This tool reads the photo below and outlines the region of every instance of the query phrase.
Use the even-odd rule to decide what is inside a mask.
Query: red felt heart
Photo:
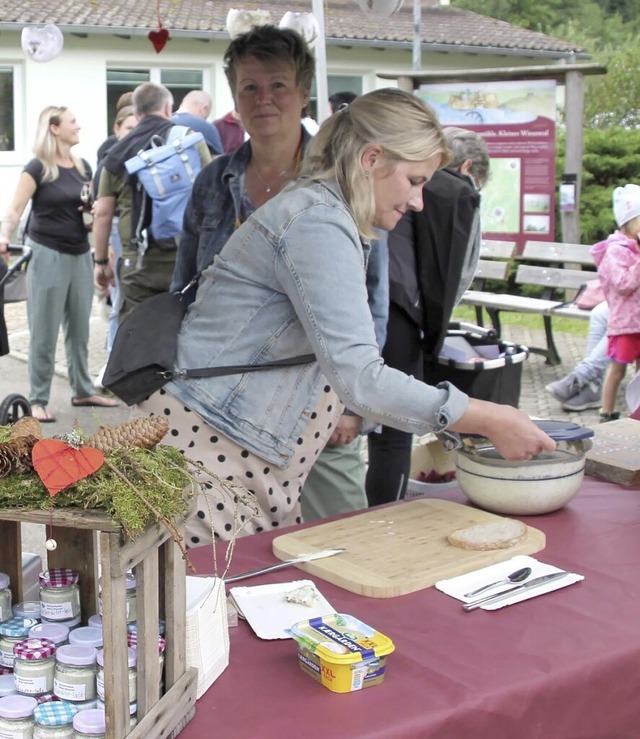
[[[169,30],[163,27],[158,28],[160,29],[150,31],[148,34],[148,38],[151,42],[156,52],[156,53],[160,53],[165,46],[169,38]]]
[[[104,463],[104,454],[93,447],[81,447],[77,449],[60,440],[52,439],[40,439],[34,446],[32,450],[32,461],[35,470],[52,497],[62,490],[97,471]]]

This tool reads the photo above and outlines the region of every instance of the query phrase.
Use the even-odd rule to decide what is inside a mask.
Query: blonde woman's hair
[[[55,159],[57,148],[56,138],[50,130],[50,125],[60,125],[62,115],[68,108],[64,106],[48,106],[40,113],[35,142],[33,149],[34,154],[41,162],[43,166],[42,182],[51,182],[57,179],[59,175],[59,169]],[[83,178],[88,176],[82,160],[71,152],[68,153],[74,165]]]
[[[414,95],[395,88],[383,88],[359,97],[326,120],[308,146],[301,172],[301,177],[323,180],[336,178],[343,194],[355,218],[360,234],[367,239],[374,238],[373,225],[375,206],[372,186],[361,164],[362,153],[370,146],[380,146],[389,162],[423,161],[439,153],[442,157],[440,167],[446,166],[450,158],[450,151],[441,127],[434,112],[429,106]]]

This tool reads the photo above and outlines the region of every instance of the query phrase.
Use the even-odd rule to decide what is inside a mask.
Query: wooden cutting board
[[[640,421],[629,418],[597,425],[594,431],[593,448],[587,452],[585,472],[590,475],[626,486],[640,485]]]
[[[484,551],[469,551],[450,545],[445,537],[453,530],[502,517],[473,507],[435,498],[423,498],[388,507],[377,508],[346,518],[313,526],[280,536],[273,540],[273,552],[281,560],[324,549],[343,547],[347,550],[335,556],[299,565],[300,569],[357,594],[378,598],[389,598],[407,594],[432,586],[436,582],[505,560],[519,554],[531,554],[544,549],[546,542],[544,532],[528,526],[528,536],[522,543],[507,549]]]

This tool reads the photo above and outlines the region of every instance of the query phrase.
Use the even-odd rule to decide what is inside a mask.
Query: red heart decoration
[[[35,470],[52,497],[62,490],[97,471],[104,463],[104,454],[93,447],[85,447],[75,448],[62,441],[54,439],[40,439],[34,446],[32,450],[32,461]]]
[[[161,27],[157,30],[153,30],[148,33],[148,38],[151,42],[156,52],[156,53],[160,53],[165,46],[170,37],[168,29]]]

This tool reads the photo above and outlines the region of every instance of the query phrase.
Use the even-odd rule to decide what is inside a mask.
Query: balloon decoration
[[[279,28],[287,28],[298,32],[306,41],[309,46],[313,47],[319,35],[319,24],[312,12],[301,12],[287,11],[283,16],[279,24]]]
[[[389,16],[398,12],[402,6],[404,0],[357,0],[360,7],[365,13],[384,16]]]
[[[227,15],[226,24],[227,31],[232,39],[240,35],[249,31],[254,27],[269,24],[271,23],[271,16],[269,10],[249,10],[230,8]]]
[[[27,57],[37,62],[46,62],[50,61],[59,55],[62,51],[64,42],[63,35],[59,28],[51,23],[44,26],[25,26],[22,31],[21,36],[21,46]]]
[[[154,48],[156,53],[160,53],[166,45],[170,37],[169,31],[162,23],[160,11],[160,0],[157,0],[157,10],[158,28],[149,32],[147,36]]]

